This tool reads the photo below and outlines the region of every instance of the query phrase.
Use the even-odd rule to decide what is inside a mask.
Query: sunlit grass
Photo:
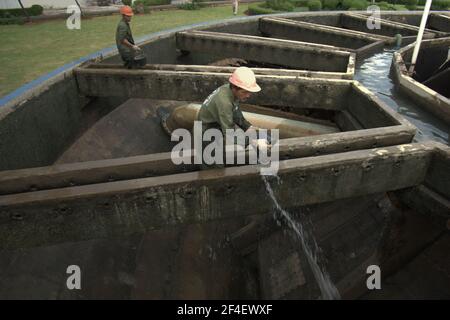
[[[67,30],[65,20],[61,20],[38,23],[27,25],[14,25],[0,26],[0,37],[2,41],[0,48],[0,97],[30,81],[65,64],[95,52],[101,49],[115,45],[115,29],[120,18],[119,14],[111,16],[91,18],[82,20],[81,30]],[[134,38],[155,32],[191,24],[215,20],[219,20],[233,17],[231,6],[220,6],[203,8],[199,10],[178,10],[158,11],[143,15],[136,15],[132,22],[132,27]],[[238,15],[243,17],[243,12],[248,9],[248,5],[240,5]]]

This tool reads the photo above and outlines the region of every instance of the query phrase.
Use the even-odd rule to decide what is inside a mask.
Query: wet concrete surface
[[[415,141],[435,140],[446,144],[450,144],[450,129],[443,121],[426,111],[410,99],[396,90],[393,82],[390,76],[390,69],[393,53],[398,49],[394,48],[387,48],[380,52],[364,60],[361,65],[356,68],[355,73],[355,80],[359,81],[366,87],[373,92],[390,107],[408,120],[417,127],[418,131],[415,137]]]
[[[227,235],[241,226],[245,221],[237,219],[232,221],[190,225],[164,229],[128,237],[77,242],[50,246],[0,252],[0,299],[197,299],[254,298],[258,295],[257,288],[245,284],[256,282],[243,266],[243,262],[227,242]],[[67,290],[66,281],[69,276],[66,272],[69,265],[78,265],[81,270],[81,290]]]
[[[130,99],[94,124],[70,147],[59,158],[55,164],[78,162],[94,160],[108,159],[171,151],[175,143],[171,143],[169,138],[166,133],[162,130],[156,111],[159,106],[165,106],[171,109],[189,102],[140,99]]]
[[[450,236],[448,233],[442,235],[438,240],[427,248],[406,265],[398,272],[393,275],[386,278],[382,283],[382,290],[374,290],[364,295],[361,299],[447,299],[450,295],[450,258],[448,254],[450,251]]]

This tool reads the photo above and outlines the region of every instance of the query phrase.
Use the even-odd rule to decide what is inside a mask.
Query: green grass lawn
[[[0,49],[0,97],[5,95],[24,84],[58,67],[104,48],[115,45],[115,29],[120,18],[119,14],[111,16],[82,19],[81,30],[67,30],[65,20],[61,20],[38,23],[27,25],[12,25],[0,26],[0,38],[2,42]],[[231,6],[201,8],[200,10],[177,10],[159,11],[144,15],[138,15],[133,18],[132,25],[133,34],[135,39],[146,34],[185,25],[214,20],[233,18]],[[248,5],[239,5],[239,16],[243,16],[243,12],[248,9]]]

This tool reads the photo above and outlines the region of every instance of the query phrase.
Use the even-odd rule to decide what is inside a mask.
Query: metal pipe
[[[315,135],[340,132],[338,127],[302,121],[292,120],[273,116],[265,115],[249,112],[243,112],[244,117],[253,125],[260,128],[269,129],[279,129],[279,137],[282,139]],[[192,129],[194,122],[196,119],[201,106],[198,104],[190,104],[176,108],[167,120],[167,124],[170,131],[172,131],[178,128]]]
[[[432,2],[432,0],[427,0],[425,6],[420,25],[419,30],[416,41],[412,57],[409,72],[410,76],[412,76],[414,72],[415,65],[417,60],[418,54],[420,50],[421,43],[424,32],[426,26],[427,20]]]

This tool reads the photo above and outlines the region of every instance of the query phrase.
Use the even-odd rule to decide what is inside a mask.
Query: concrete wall
[[[414,79],[420,82],[424,81],[433,75],[433,74],[440,66],[444,64],[449,56],[449,47],[444,45],[437,47],[423,47],[420,51],[416,63]],[[404,57],[405,61],[411,61],[412,52],[408,50],[408,53]]]
[[[411,44],[394,53],[393,60],[391,67],[396,85],[400,88],[400,90],[417,101],[420,105],[422,107],[448,123],[450,123],[450,99],[432,90],[423,84],[410,77],[408,71],[408,67],[405,62],[411,59],[409,57],[411,56],[415,44]],[[443,46],[444,48],[448,48],[448,43],[450,43],[450,38],[441,38],[439,39],[422,41],[421,49],[437,47]],[[434,64],[434,62],[431,58],[430,64]]]
[[[327,13],[315,12],[314,16],[313,14],[308,15],[304,15],[296,17],[289,17],[289,19],[301,21],[314,23],[332,26],[339,27],[340,25],[340,13],[332,14]]]
[[[264,184],[257,166],[246,166],[219,170],[210,170],[200,175],[196,172],[165,176],[113,182],[97,185],[91,185],[21,194],[0,196],[0,219],[10,222],[0,225],[0,244],[2,248],[14,248],[87,239],[123,236],[176,224],[209,221],[219,219],[231,219],[245,215],[266,213],[271,210],[273,203],[266,195]],[[280,203],[293,207],[325,202],[416,186],[424,181],[435,145],[413,144],[314,157],[281,161],[278,174],[284,183],[273,185],[275,195]]]
[[[367,34],[342,29],[324,25],[307,22],[276,18],[260,18],[259,27],[262,33],[271,37],[283,39],[316,43],[333,46],[341,50],[355,52],[358,58],[364,57],[374,52],[382,49],[384,45],[383,41]]]
[[[263,18],[260,19],[259,28],[266,34],[276,38],[317,43],[352,49],[357,49],[377,41],[377,40],[366,37],[352,35],[340,30],[328,28],[318,24],[312,24],[301,22],[292,22],[287,19]]]
[[[26,100],[18,106],[2,107],[0,111],[0,153],[0,171],[15,168],[22,168],[47,165],[54,162],[65,146],[67,141],[75,134],[80,124],[81,114],[81,106],[85,101],[78,95],[76,82],[73,75],[40,89],[42,90]]]
[[[345,51],[339,51],[331,47],[317,44],[304,43],[275,39],[242,35],[231,36],[230,34],[199,31],[193,31],[189,32],[181,32],[176,34],[177,48],[187,53],[206,52],[225,58],[239,58],[259,62],[283,66],[290,68],[304,70],[334,72],[346,72],[350,59],[350,53]]]

